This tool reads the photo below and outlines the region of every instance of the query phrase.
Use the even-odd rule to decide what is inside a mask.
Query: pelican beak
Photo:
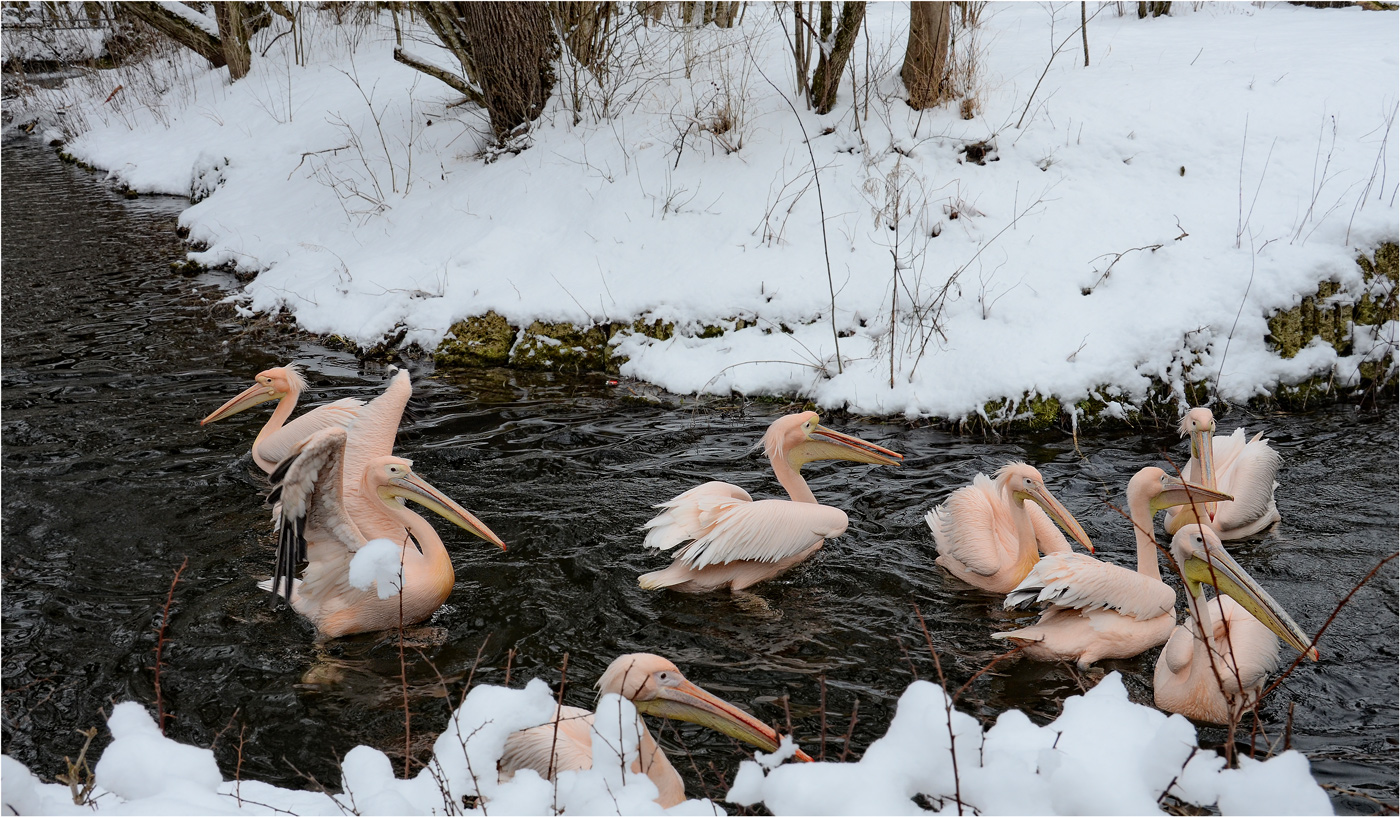
[[[1207,536],[1204,540],[1204,553],[1195,553],[1186,559],[1182,571],[1193,597],[1199,597],[1201,584],[1209,584],[1239,602],[1247,611],[1291,646],[1313,661],[1319,660],[1319,653],[1311,643],[1311,639],[1281,606],[1249,576],[1218,542]]]
[[[797,468],[810,461],[838,459],[862,463],[886,465],[901,465],[902,455],[878,445],[832,430],[817,424],[811,432],[812,437],[788,450],[788,460]]]
[[[1034,502],[1057,524],[1071,537],[1086,548],[1090,553],[1094,553],[1095,549],[1087,534],[1082,527],[1063,505],[1042,484],[1028,492],[1017,490],[1014,495]]]
[[[410,500],[425,507],[467,531],[505,550],[506,544],[477,518],[417,475],[412,473],[393,479],[379,489],[380,497],[386,500],[398,497]]]
[[[777,751],[781,741],[775,730],[734,706],[686,680],[682,680],[678,686],[659,687],[654,698],[634,702],[638,712],[700,724],[769,752]],[[796,758],[804,762],[812,762],[812,758],[798,748]]]
[[[1233,500],[1233,496],[1204,486],[1186,482],[1168,476],[1164,481],[1164,490],[1151,500],[1150,506],[1154,514],[1167,508],[1185,505],[1202,505],[1208,502],[1228,501]]]
[[[264,402],[280,399],[283,395],[278,393],[270,387],[259,383],[252,386],[229,401],[199,422],[201,426],[233,415]]]
[[[1194,429],[1191,433],[1191,453],[1200,465],[1200,480],[1204,486],[1212,490],[1217,489],[1217,484],[1213,461],[1213,438],[1214,424],[1210,427]],[[1217,509],[1215,502],[1208,502],[1205,507],[1208,519],[1213,519]]]

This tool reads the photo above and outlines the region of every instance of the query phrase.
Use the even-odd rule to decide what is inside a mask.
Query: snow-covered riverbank
[[[1002,399],[1009,415],[1039,397],[1054,416],[1089,409],[1121,416],[1148,399],[1188,402],[1209,395],[1235,403],[1319,376],[1342,388],[1396,368],[1396,321],[1383,310],[1353,328],[1351,303],[1385,301],[1394,282],[1363,276],[1355,259],[1397,238],[1396,13],[1245,4],[1174,5],[1173,16],[1140,20],[1108,5],[1089,13],[1087,69],[1077,36],[1049,62],[1079,23],[1077,5],[989,4],[976,31],[976,115],[962,120],[957,105],[919,113],[906,106],[900,76],[908,8],[884,3],[869,7],[869,49],[858,46],[836,110],[826,117],[790,107],[792,67],[775,7],[753,5],[740,28],[634,27],[618,46],[636,57],[634,69],[575,83],[566,69],[526,151],[483,156],[485,118],[445,86],[393,61],[388,23],[310,27],[306,66],[294,64],[289,37],[273,44],[239,83],[186,57],[161,70],[100,77],[59,91],[74,138],[64,149],[132,190],[200,198],[180,219],[203,247],[191,260],[259,273],[239,299],[242,310],[287,313],[308,331],[339,335],[367,347],[391,340],[446,352],[467,318],[494,316],[518,359],[560,366],[582,342],[553,325],[606,326],[587,343],[612,343],[621,372],[681,393],[792,394],[861,413],[959,419]],[[1328,280],[1341,286],[1317,300],[1344,309],[1330,342],[1311,340],[1286,359],[1271,348],[1269,316],[1295,307]]]
[[[1120,677],[1112,672],[1087,694],[1068,698],[1062,716],[1040,728],[1019,711],[1005,712],[987,731],[969,715],[949,710],[942,688],[917,680],[904,691],[887,735],[873,744],[858,762],[781,763],[791,750],[742,762],[722,803],[692,799],[666,812],[674,814],[718,814],[736,806],[762,805],[773,814],[921,814],[928,806],[943,814],[1158,814],[1166,800],[1219,809],[1222,814],[1331,814],[1331,803],[1310,775],[1306,758],[1292,750],[1260,762],[1244,756],[1234,771],[1215,752],[1199,751],[1191,722],[1129,701]],[[117,705],[108,724],[114,739],[94,767],[96,788],[88,794],[91,805],[75,804],[68,786],[41,783],[16,761],[3,757],[5,812],[27,814],[551,814],[658,814],[655,785],[642,774],[621,772],[636,756],[635,708],[612,694],[600,699],[593,737],[594,756],[619,756],[623,761],[561,774],[557,788],[528,770],[501,784],[493,775],[509,732],[547,720],[555,705],[547,685],[537,680],[520,690],[485,685],[474,688],[435,745],[433,761],[410,780],[397,779],[387,756],[362,745],[345,756],[342,781],[322,781],[340,792],[293,791],[251,781],[224,780],[210,751],[164,739],[149,714],[134,702]]]

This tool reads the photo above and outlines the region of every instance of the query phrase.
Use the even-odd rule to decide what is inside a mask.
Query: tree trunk
[[[816,112],[820,114],[829,113],[835,105],[841,75],[852,51],[865,16],[866,3],[848,0],[842,4],[841,13],[830,55],[823,51],[812,79],[811,100]],[[823,11],[823,28],[829,30],[829,12]]]
[[[119,8],[208,60],[215,69],[227,65],[223,45],[220,39],[156,2],[124,2],[119,4]]]
[[[539,116],[554,84],[553,63],[559,52],[546,3],[484,2],[432,2],[411,4],[411,9],[420,16],[460,62],[465,79],[396,48],[393,58],[449,84],[486,108],[497,144],[505,143],[516,130]]]
[[[911,15],[908,43],[901,76],[909,92],[909,106],[921,110],[936,106],[949,96],[948,79],[951,45],[951,29],[950,2],[924,2],[917,0],[911,3]]]
[[[251,66],[251,51],[248,40],[246,3],[232,0],[226,2],[214,2],[214,11],[225,61],[228,67],[231,82],[246,76]]]

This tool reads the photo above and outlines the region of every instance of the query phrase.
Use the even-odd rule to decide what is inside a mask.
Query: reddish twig
[[[169,587],[167,598],[163,610],[159,627],[157,632],[158,638],[155,650],[154,685],[158,722],[162,735],[164,735],[166,717],[163,707],[163,697],[160,679],[166,628],[170,614],[170,610],[173,600],[173,593],[183,571],[187,566],[189,558],[185,557],[180,566],[175,572]]]
[[[941,661],[937,652],[933,645],[931,635],[916,602],[914,608],[929,650],[935,662],[935,667],[940,683],[945,695],[945,714],[950,742],[950,755],[952,759],[952,766],[955,790],[955,801],[960,816],[964,813],[960,793],[960,779],[955,748],[955,736],[952,723],[953,707],[953,699],[948,697],[946,680],[941,665]]]

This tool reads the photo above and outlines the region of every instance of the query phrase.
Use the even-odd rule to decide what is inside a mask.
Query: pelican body
[[[1313,661],[1320,657],[1310,639],[1279,604],[1252,579],[1224,549],[1216,532],[1208,526],[1189,524],[1177,531],[1172,541],[1171,552],[1185,580],[1190,614],[1184,623],[1175,628],[1157,660],[1154,675],[1154,694],[1157,707],[1201,721],[1226,724],[1252,706],[1261,694],[1267,675],[1277,668],[1279,637]],[[1208,583],[1218,590],[1214,599],[1205,599],[1202,588]]]
[[[275,574],[264,587],[284,596],[296,611],[311,620],[321,637],[330,638],[417,623],[429,617],[448,598],[455,581],[450,556],[431,524],[405,507],[402,499],[417,503],[504,550],[506,545],[475,517],[413,472],[411,461],[391,456],[374,457],[360,472],[359,494],[375,497],[383,517],[397,525],[402,534],[392,539],[400,545],[400,594],[382,599],[374,589],[360,590],[349,584],[348,572],[353,555],[372,538],[347,510],[343,474],[347,467],[347,430],[334,426],[317,432],[298,446],[271,475],[275,486],[267,501],[280,504],[280,534]],[[309,562],[301,580],[292,581],[300,561]]]
[[[1256,535],[1281,519],[1273,496],[1277,487],[1276,477],[1282,458],[1259,433],[1247,441],[1244,429],[1236,429],[1231,436],[1212,436],[1217,426],[1210,409],[1198,407],[1187,412],[1180,425],[1181,435],[1191,437],[1191,456],[1186,465],[1184,477],[1188,481],[1230,494],[1235,497],[1233,501],[1206,504],[1203,509],[1183,507],[1168,512],[1164,525],[1168,534],[1173,534],[1186,524],[1201,523],[1213,528],[1223,541],[1240,540]]]
[[[354,421],[357,411],[366,404],[356,398],[346,398],[316,408],[289,422],[301,394],[306,388],[305,380],[295,366],[270,368],[257,374],[253,385],[221,406],[201,421],[201,426],[226,418],[268,401],[279,401],[272,415],[256,437],[251,450],[254,463],[265,473],[270,474],[295,447],[321,429],[332,427],[347,427]]]
[[[666,551],[678,548],[669,567],[638,577],[642,589],[668,588],[690,592],[705,592],[729,586],[735,592],[780,575],[818,551],[827,539],[845,533],[849,521],[843,510],[819,504],[799,471],[809,461],[836,459],[873,464],[898,465],[903,456],[880,446],[822,427],[817,413],[808,411],[779,418],[771,424],[762,441],[777,478],[791,499],[754,501],[741,487],[718,481],[707,482],[655,507],[664,510],[646,524],[645,547]]]
[[[997,471],[995,481],[979,473],[972,484],[956,490],[944,503],[926,514],[926,521],[932,531],[939,555],[936,562],[958,578],[981,589],[1002,595],[1011,591],[1028,575],[1040,558],[1040,553],[1070,552],[1070,545],[1054,527],[1057,523],[1077,541],[1092,552],[1093,544],[1078,522],[1047,489],[1038,470],[1022,462],[1011,462]]]
[[[1129,482],[1127,497],[1137,550],[1136,572],[1077,552],[1048,553],[1008,595],[1003,606],[1007,609],[1043,606],[1044,610],[1035,625],[1011,632],[993,634],[993,638],[1009,640],[1022,646],[1025,656],[1046,661],[1073,660],[1083,669],[1100,659],[1129,658],[1166,642],[1176,623],[1175,608],[1176,592],[1162,581],[1153,527],[1155,513],[1168,507],[1231,499],[1226,495],[1168,476],[1161,468],[1149,467],[1141,469]]]
[[[600,695],[613,693],[632,701],[638,713],[640,736],[639,755],[631,771],[644,773],[655,783],[660,794],[655,802],[667,809],[686,800],[681,778],[640,718],[643,713],[698,723],[769,752],[777,750],[781,739],[771,727],[686,680],[671,661],[652,654],[638,653],[618,657],[609,666],[596,685]],[[501,782],[510,779],[519,769],[530,768],[548,780],[561,771],[593,768],[591,733],[595,713],[575,707],[560,706],[550,722],[510,734],[498,767]],[[810,762],[811,758],[798,749],[797,759]]]

